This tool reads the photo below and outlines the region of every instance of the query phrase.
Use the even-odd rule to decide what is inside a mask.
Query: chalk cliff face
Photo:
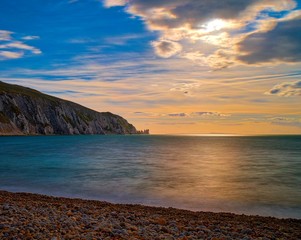
[[[16,85],[8,84],[0,81],[0,135],[50,135],[55,134],[59,135],[88,134],[136,134],[137,132],[134,126],[130,124],[123,118],[108,112],[101,113],[87,108],[75,103],[44,94],[35,90]]]

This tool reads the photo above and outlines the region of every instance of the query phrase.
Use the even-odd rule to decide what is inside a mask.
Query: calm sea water
[[[0,137],[0,189],[14,191],[24,191],[51,195],[103,200],[121,203],[140,203],[148,205],[184,208],[194,210],[217,211],[301,218],[301,136],[245,137],[213,137],[191,136],[63,136],[31,137]]]

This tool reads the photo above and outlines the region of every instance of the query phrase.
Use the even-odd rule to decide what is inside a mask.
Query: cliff
[[[85,134],[137,134],[136,128],[121,117],[108,112],[104,112],[100,113],[82,106],[78,104],[51,96],[32,89],[16,85],[8,84],[0,81],[0,135],[62,135]]]

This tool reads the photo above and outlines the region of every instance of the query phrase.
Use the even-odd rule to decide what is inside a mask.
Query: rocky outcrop
[[[75,103],[44,94],[35,90],[16,85],[0,82],[0,135],[62,135],[85,134],[137,134],[136,128],[121,117],[108,112],[97,112]]]

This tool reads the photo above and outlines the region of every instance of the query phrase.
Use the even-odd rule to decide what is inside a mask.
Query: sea
[[[81,136],[48,136],[0,137],[0,189],[15,192],[27,192],[58,196],[99,200],[120,203],[140,204],[154,206],[172,207],[197,211],[229,212],[241,214],[268,216],[283,218],[301,218],[301,136],[222,136],[210,135],[206,136],[192,135],[83,135]]]

